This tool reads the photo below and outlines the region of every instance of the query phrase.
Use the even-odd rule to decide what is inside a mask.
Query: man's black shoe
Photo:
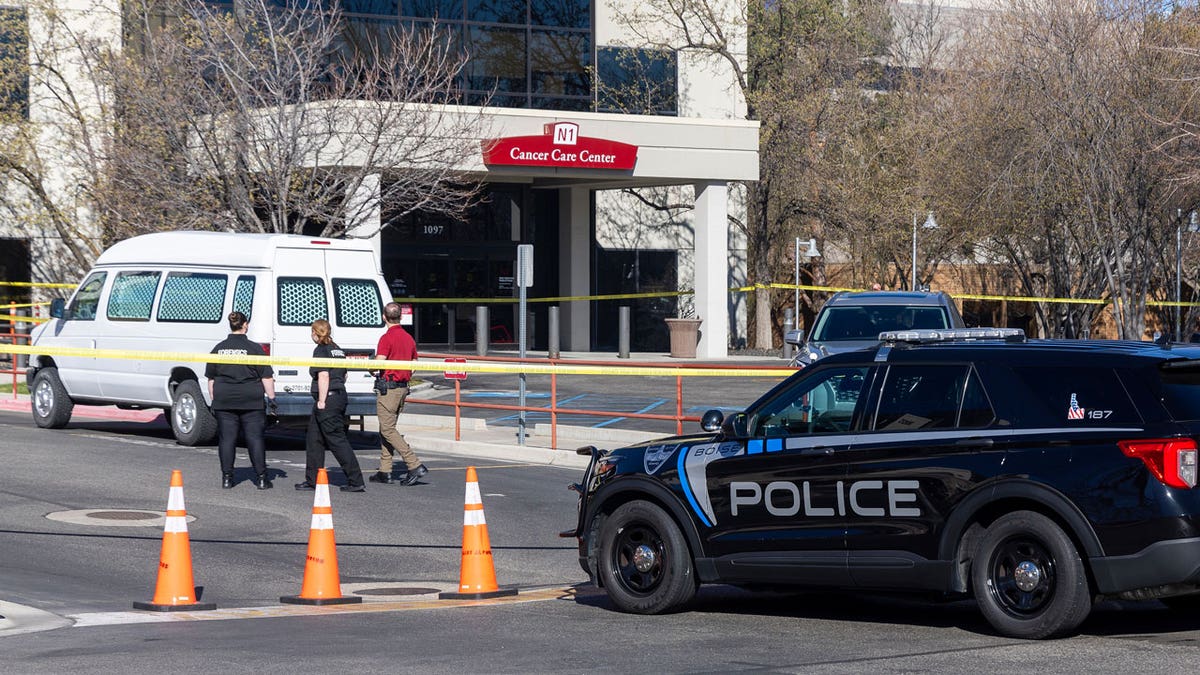
[[[379,471],[371,475],[368,479],[371,482],[386,484],[391,484],[393,480],[390,474]]]
[[[273,488],[273,483],[267,478],[266,474],[260,474],[257,478],[256,483],[257,489],[262,490],[269,489]]]
[[[340,491],[345,492],[365,492],[365,485],[344,485],[339,488]]]
[[[397,481],[402,485],[409,486],[415,485],[419,482],[421,478],[428,474],[428,470],[423,463],[417,467],[408,471],[407,475]]]
[[[294,486],[296,490],[304,491],[308,491],[315,490],[315,485],[306,481],[304,482],[295,484]]]
[[[222,489],[229,489],[234,487],[234,478],[232,473],[223,473],[222,480]]]

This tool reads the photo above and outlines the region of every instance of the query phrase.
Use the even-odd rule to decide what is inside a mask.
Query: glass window
[[[401,0],[400,5],[401,16],[421,18],[436,18],[444,20],[451,20],[462,19],[463,13],[463,0]]]
[[[341,9],[344,14],[364,14],[390,16],[396,16],[398,13],[398,0],[340,0]]]
[[[89,276],[79,287],[69,305],[67,316],[73,320],[90,321],[95,320],[97,313],[100,296],[107,274],[103,272],[96,272]]]
[[[962,428],[979,428],[989,426],[995,419],[995,413],[977,372],[973,368],[969,376],[960,412],[958,426]]]
[[[873,428],[878,431],[904,431],[918,429],[955,428],[969,368],[961,365],[932,366],[928,365],[908,366],[892,366],[888,370],[882,390]]]
[[[235,283],[232,310],[241,312],[249,320],[252,315],[253,302],[256,279],[252,276],[240,276]]]
[[[591,38],[585,34],[562,31],[545,31],[535,30],[530,35],[531,91],[540,94],[586,96],[591,94],[591,83],[588,69],[590,62],[587,46]]]
[[[28,42],[28,23],[25,10],[21,8],[0,7],[0,112],[28,118],[29,87]]]
[[[867,366],[857,367],[834,367],[823,369],[797,381],[792,387],[782,392],[755,413],[751,421],[752,435],[763,436],[781,436],[820,433],[849,432],[868,370]]]
[[[597,109],[606,112],[671,115],[677,114],[677,60],[675,52],[615,47],[602,47],[597,50]]]
[[[943,329],[949,327],[946,312],[940,307],[926,306],[874,305],[828,307],[821,312],[813,334],[813,341],[866,340],[877,340],[879,333],[886,331],[917,329]]]
[[[323,279],[316,278],[282,277],[278,279],[278,303],[279,321],[280,325],[298,326],[309,325],[317,319],[329,317],[327,297]]]
[[[160,276],[160,272],[121,272],[116,275],[109,297],[107,308],[107,318],[114,320],[149,320],[156,290]]]
[[[1142,419],[1114,369],[1099,367],[1064,367],[1048,365],[1033,367],[1017,367],[1012,370],[1028,388],[1029,396],[1025,397],[1026,411],[1037,424],[1052,424],[1056,426],[1075,426],[1123,424],[1142,424]]]
[[[174,322],[218,323],[222,317],[226,287],[228,278],[224,275],[180,272],[173,272],[168,274],[164,284],[157,314],[158,321]]]
[[[527,20],[526,14],[527,6],[526,0],[467,0],[467,20],[474,21],[492,23],[525,24]]]
[[[480,91],[525,92],[527,88],[526,69],[526,46],[525,31],[499,28],[470,27],[469,45],[470,59],[465,69],[468,89]]]
[[[338,326],[347,327],[383,327],[382,310],[382,303],[379,289],[375,281],[359,279],[333,279],[332,282]]]
[[[530,0],[530,24],[537,26],[549,26],[571,28],[590,28],[591,4],[590,0]]]

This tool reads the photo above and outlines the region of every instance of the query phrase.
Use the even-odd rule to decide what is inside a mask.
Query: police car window
[[[958,427],[963,428],[980,428],[988,426],[995,420],[995,414],[978,374],[973,368],[969,374],[966,388],[959,416]]]
[[[278,291],[279,323],[283,325],[300,326],[309,325],[317,319],[328,318],[328,304],[323,280],[318,278],[282,277],[278,281]]]
[[[157,313],[157,320],[166,322],[218,323],[222,318],[225,294],[228,279],[227,275],[181,272],[170,272],[164,283]]]
[[[1014,367],[1013,371],[1027,388],[1022,399],[1025,405],[1024,415],[1038,424],[1051,424],[1055,426],[1106,426],[1114,424],[1140,424],[1142,419],[1116,372],[1110,367],[1025,366]]]
[[[332,281],[337,321],[337,325],[347,327],[379,327],[383,326],[382,313],[382,302],[378,286],[373,280],[357,279],[333,279]]]
[[[969,368],[964,365],[906,365],[890,367],[885,376],[873,427],[877,431],[903,431],[919,429],[953,428],[956,424]]]
[[[160,276],[160,272],[121,272],[116,275],[110,293],[107,308],[107,317],[112,320],[149,320]]]
[[[752,434],[759,436],[782,436],[821,433],[837,433],[849,431],[853,420],[853,415],[866,379],[868,367],[843,367],[820,370],[809,377],[798,380],[794,386],[782,392],[755,413],[756,420]]]
[[[250,319],[252,315],[253,300],[255,287],[255,277],[251,276],[239,276],[235,284],[232,310],[240,312]]]
[[[88,277],[79,287],[69,306],[69,317],[74,320],[91,321],[95,319],[98,307],[101,292],[107,275],[103,272],[97,272]]]

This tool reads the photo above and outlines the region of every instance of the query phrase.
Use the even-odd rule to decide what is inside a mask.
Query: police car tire
[[[1000,517],[986,530],[973,557],[971,573],[975,599],[986,619],[1000,633],[1014,638],[1039,639],[1063,635],[1077,628],[1089,616],[1093,601],[1085,567],[1073,542],[1059,526],[1046,516],[1030,511],[1019,511]],[[1028,575],[1021,580],[1013,569],[1028,563],[1037,570],[1037,585],[1028,591],[1022,590],[1017,580],[1030,583]]]
[[[216,439],[218,427],[217,421],[207,403],[196,380],[184,380],[177,385],[172,396],[172,408],[169,412],[170,423],[176,440],[182,445],[193,446],[210,444]],[[182,411],[179,409],[184,405],[194,410],[194,419],[190,430],[186,430],[181,427],[179,417]]]
[[[57,369],[52,367],[39,369],[34,378],[31,394],[31,407],[36,425],[41,428],[62,428],[68,423],[72,415],[74,404],[57,373]],[[48,403],[49,407],[45,410],[45,414],[40,414],[38,409],[44,407],[43,403]]]
[[[698,585],[692,559],[687,542],[677,524],[661,507],[647,501],[637,500],[621,505],[603,523],[601,528],[598,566],[602,584],[615,605],[622,611],[640,614],[658,614],[676,610],[693,598]],[[653,552],[655,561],[648,570],[640,571],[630,555],[641,546]]]

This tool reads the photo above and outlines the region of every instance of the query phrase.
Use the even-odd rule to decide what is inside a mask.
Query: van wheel
[[[620,506],[601,526],[598,558],[599,576],[609,596],[621,611],[642,614],[655,614],[672,611],[687,603],[694,596],[698,584],[687,542],[679,528],[669,515],[656,505],[639,499]]]
[[[52,367],[41,368],[36,374],[33,382],[32,403],[31,408],[37,426],[43,428],[63,428],[69,421],[73,411],[74,404],[57,374],[57,369]]]
[[[971,577],[975,598],[984,616],[998,632],[1010,637],[1036,639],[1058,636],[1073,630],[1085,620],[1092,608],[1093,597],[1090,590],[1084,565],[1072,541],[1058,525],[1043,515],[1027,511],[1017,511],[997,519],[984,533],[972,561]]]
[[[171,426],[177,440],[181,445],[191,446],[211,444],[217,435],[217,421],[205,401],[198,382],[194,380],[186,380],[177,384],[172,397],[172,407],[170,413]]]

